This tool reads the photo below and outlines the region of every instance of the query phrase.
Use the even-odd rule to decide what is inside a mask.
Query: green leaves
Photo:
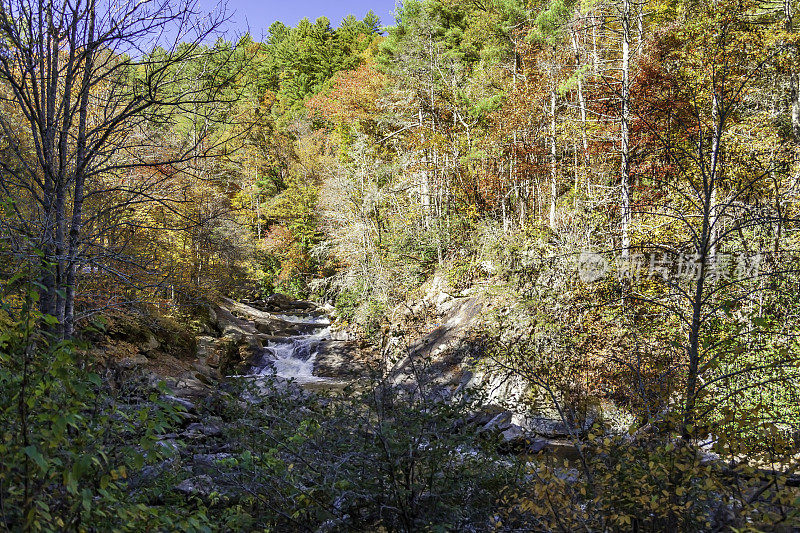
[[[43,455],[39,452],[36,446],[31,445],[24,448],[25,455],[29,457],[44,473],[48,468],[48,463],[45,459]]]
[[[35,298],[27,298],[28,303],[14,320],[7,316],[0,332],[0,482],[0,498],[4,509],[3,522],[5,527],[53,532],[67,530],[79,520],[104,530],[137,531],[167,522],[172,513],[140,506],[130,495],[123,482],[132,472],[148,463],[162,460],[165,454],[154,444],[156,435],[167,430],[174,419],[171,406],[148,405],[144,422],[140,424],[129,413],[136,410],[112,396],[99,375],[86,369],[92,362],[78,362],[78,354],[72,342],[49,342],[49,336],[39,334],[36,327],[55,324],[52,317],[42,316],[31,303]],[[146,447],[135,446],[141,435],[146,437]]]
[[[531,42],[551,46],[555,46],[561,38],[561,34],[564,25],[570,17],[574,2],[573,0],[551,0],[549,4],[537,14],[532,28],[526,38]]]

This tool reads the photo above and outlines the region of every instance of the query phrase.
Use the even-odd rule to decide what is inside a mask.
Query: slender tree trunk
[[[800,137],[800,73],[791,73],[790,78],[790,99],[791,117],[792,131],[796,139]]]
[[[67,338],[72,336],[75,324],[74,309],[76,274],[78,265],[77,260],[81,253],[80,248],[81,244],[82,224],[82,209],[84,197],[84,176],[81,175],[76,177],[73,205],[73,213],[70,228],[69,246],[70,250],[67,268],[66,289],[67,294],[64,321],[64,334]]]
[[[555,90],[551,90],[550,121],[550,162],[551,184],[551,197],[549,217],[549,223],[551,230],[555,231],[556,227],[557,166],[556,128],[556,94]]]
[[[800,138],[800,73],[790,72],[789,77],[789,106],[791,117],[792,132],[796,138]],[[784,29],[789,34],[793,33],[793,13],[792,0],[784,0]]]
[[[721,120],[719,113],[718,95],[714,86],[714,92],[712,98],[712,116],[713,124],[712,141],[709,174],[706,194],[710,197],[710,205],[709,209],[710,223],[709,234],[710,232],[708,256],[713,259],[716,255],[717,247],[717,241],[719,233],[719,214],[718,183],[721,172],[721,160],[719,156],[720,152]]]
[[[76,165],[75,169],[72,214],[69,233],[67,274],[66,281],[66,301],[64,321],[64,337],[72,337],[75,323],[74,308],[76,277],[78,259],[81,255],[81,237],[83,230],[83,221],[82,216],[83,210],[85,182],[87,173],[87,135],[89,107],[89,95],[91,87],[91,68],[85,68],[81,86],[77,134]],[[96,7],[95,0],[89,0],[89,25],[87,31],[87,38],[90,43],[95,41],[95,27]],[[84,60],[88,66],[94,63],[94,52],[90,50]]]
[[[430,181],[429,174],[430,170],[429,151],[425,148],[425,168],[422,174],[422,180],[420,184],[420,190],[422,209],[423,227],[427,230],[429,226],[430,208]],[[419,124],[423,125],[423,111],[421,105],[418,111]]]
[[[587,127],[587,114],[583,88],[582,77],[580,74],[577,78],[577,93],[581,122],[581,134],[584,159],[588,169],[590,165],[590,156],[588,148],[588,143],[586,127]],[[577,69],[580,69],[581,65],[580,55],[576,32],[574,30],[571,34]]]
[[[513,69],[512,78],[513,88],[515,92],[517,88],[517,72],[519,67],[517,47],[517,43],[516,39],[513,40],[514,50],[513,52],[514,56]]]
[[[528,191],[529,186],[526,180],[524,180],[520,185],[519,212],[519,226],[524,227],[527,215],[527,204],[529,192]],[[514,149],[512,153],[512,162],[515,163],[512,175],[515,182],[519,181],[517,174],[519,169],[516,163],[516,158],[517,132],[513,131],[513,145]]]
[[[712,136],[708,167],[701,170],[703,180],[702,197],[703,204],[702,223],[697,243],[697,251],[699,266],[699,272],[695,283],[691,302],[692,308],[692,319],[689,330],[689,343],[687,348],[688,368],[682,432],[682,436],[687,440],[691,435],[690,429],[694,423],[700,369],[703,357],[700,350],[703,322],[702,313],[705,297],[705,283],[709,265],[714,259],[716,253],[719,217],[718,190],[720,177],[723,173],[723,162],[721,157],[723,129],[725,118],[721,113],[719,103],[719,84],[714,79],[712,99]],[[699,160],[702,166],[704,159],[703,144],[700,140],[697,144]]]
[[[621,248],[622,256],[626,258],[630,255],[630,237],[629,233],[631,220],[630,195],[629,142],[629,109],[630,101],[629,88],[630,31],[630,0],[623,0],[622,25],[622,76],[621,99],[621,232]]]
[[[573,208],[577,209],[578,205],[578,201],[580,180],[580,174],[578,160],[578,150],[577,143],[573,143],[573,161],[574,183],[574,188],[573,193],[574,195]]]
[[[638,54],[642,54],[643,40],[643,21],[644,5],[643,0],[639,0],[637,4],[637,39],[638,43],[637,50]]]
[[[537,174],[536,182],[537,200],[536,207],[537,205],[537,211],[536,213],[537,219],[541,220],[543,217],[543,211],[544,207],[543,204],[542,191],[542,187],[541,180],[539,179]]]
[[[39,55],[36,66],[41,77],[31,80],[34,84],[37,80],[40,87],[31,91],[37,93],[43,114],[39,119],[37,134],[40,130],[42,135],[33,138],[39,140],[44,164],[42,170],[44,181],[43,202],[44,200],[43,219],[42,272],[41,277],[43,292],[40,298],[40,310],[45,315],[58,316],[59,267],[58,263],[59,249],[58,230],[59,216],[58,196],[61,192],[61,183],[53,172],[55,168],[55,128],[53,122],[55,103],[55,96],[52,92],[53,86],[53,63],[49,48],[52,44],[42,39],[39,43]],[[52,6],[48,6],[45,15],[46,24],[52,28]]]
[[[598,76],[600,72],[598,47],[597,32],[598,17],[593,14],[592,31],[592,55],[594,74]]]
[[[55,267],[55,277],[56,297],[55,315],[59,323],[58,329],[63,336],[63,328],[65,319],[66,305],[66,296],[65,292],[67,281],[67,272],[69,262],[67,258],[66,217],[66,204],[65,197],[67,193],[65,189],[65,183],[62,181],[57,188],[56,207],[56,233],[55,252],[56,256],[54,261]]]
[[[262,236],[262,224],[260,216],[260,198],[257,190],[255,194],[256,208],[256,215],[257,237],[260,242]]]
[[[681,429],[682,437],[687,440],[691,437],[691,428],[694,423],[701,353],[699,351],[701,336],[702,320],[701,315],[703,304],[706,268],[708,257],[707,253],[710,237],[710,208],[711,198],[707,194],[704,209],[704,215],[699,245],[700,250],[699,265],[700,270],[699,275],[695,283],[692,298],[692,319],[689,330],[689,343],[687,349],[688,366],[682,429]]]

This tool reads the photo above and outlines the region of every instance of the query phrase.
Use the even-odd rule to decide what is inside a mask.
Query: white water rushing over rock
[[[321,341],[330,338],[330,332],[329,321],[321,317],[310,315],[309,316],[293,317],[292,322],[307,324],[316,324],[320,326],[314,329],[311,334],[304,335],[290,336],[280,340],[271,340],[262,351],[260,359],[251,372],[256,375],[271,375],[287,380],[291,379],[300,384],[307,384],[326,383],[329,379],[313,375],[314,366]]]
[[[298,315],[276,314],[274,316],[285,321],[300,324],[317,324],[323,326],[330,325],[330,321],[326,316],[306,315]]]

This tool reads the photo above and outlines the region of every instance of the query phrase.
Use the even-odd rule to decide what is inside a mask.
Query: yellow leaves
[[[118,468],[110,470],[111,480],[126,479],[127,477],[127,468],[123,465]]]

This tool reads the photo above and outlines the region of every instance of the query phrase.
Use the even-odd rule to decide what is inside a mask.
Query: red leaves
[[[314,95],[305,105],[312,115],[330,121],[374,120],[379,112],[377,101],[381,91],[388,82],[387,76],[375,70],[371,64],[365,63],[354,70],[339,72],[334,76],[331,90]]]

